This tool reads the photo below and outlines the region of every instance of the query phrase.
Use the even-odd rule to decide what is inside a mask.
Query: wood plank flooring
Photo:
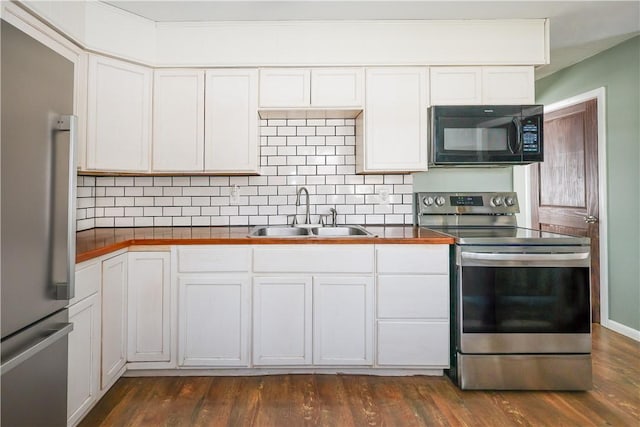
[[[251,377],[177,377],[121,378],[88,415],[79,426],[286,426],[495,426],[640,426],[640,343],[594,324],[593,331],[593,361],[594,389],[586,392],[495,392],[461,391],[445,377],[383,377],[352,375],[286,375]]]

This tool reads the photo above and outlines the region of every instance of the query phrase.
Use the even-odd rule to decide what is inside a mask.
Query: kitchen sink
[[[376,235],[357,225],[346,225],[344,226],[338,226],[334,227],[330,226],[325,227],[321,226],[313,227],[281,226],[257,226],[250,232],[249,237],[274,237],[278,238],[313,237],[375,237]]]
[[[253,229],[248,237],[305,237],[310,236],[309,229],[300,227],[284,226],[258,226]]]
[[[367,237],[374,237],[376,236],[362,227],[355,225],[348,225],[346,226],[324,227],[312,228],[311,231],[313,235],[320,237],[356,237],[360,236]]]

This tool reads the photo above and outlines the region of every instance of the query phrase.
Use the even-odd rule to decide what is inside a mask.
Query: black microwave
[[[494,106],[482,105],[480,106],[435,106],[431,108],[431,164],[435,166],[520,165],[543,161],[543,105],[504,105]]]

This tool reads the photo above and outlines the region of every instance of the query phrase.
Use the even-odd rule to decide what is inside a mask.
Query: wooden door
[[[532,219],[533,227],[548,231],[590,237],[592,258],[591,277],[592,322],[600,323],[599,249],[598,198],[597,108],[596,100],[590,100],[583,103],[561,109],[545,115],[544,126],[544,161],[533,168],[532,185]]]

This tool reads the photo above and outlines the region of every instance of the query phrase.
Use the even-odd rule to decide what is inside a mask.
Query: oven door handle
[[[463,252],[460,254],[463,265],[481,265],[486,266],[513,265],[536,266],[552,265],[555,266],[577,266],[575,265],[589,266],[590,253],[586,250],[585,252],[567,253],[505,253],[483,252]]]

